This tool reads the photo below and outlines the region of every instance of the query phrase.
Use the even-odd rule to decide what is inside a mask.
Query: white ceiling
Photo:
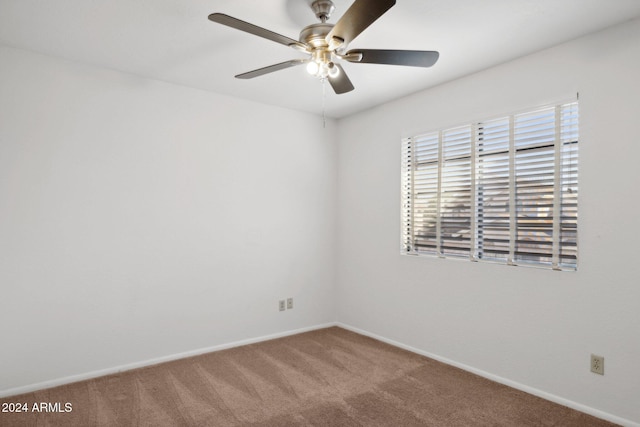
[[[304,67],[296,67],[248,80],[233,79],[235,74],[303,56],[299,53],[282,45],[211,22],[206,17],[212,12],[222,12],[295,39],[302,27],[317,21],[305,0],[0,0],[0,43],[173,83],[235,96],[273,105],[321,114],[323,106],[323,86],[306,72]],[[347,63],[343,65],[356,88],[353,92],[336,96],[327,85],[325,104],[327,117],[342,117],[394,99],[640,16],[640,0],[398,0],[396,5],[351,43],[351,47],[389,49],[438,50],[441,58],[434,67],[426,69],[381,65]],[[335,23],[354,0],[334,0],[336,11],[330,22]]]

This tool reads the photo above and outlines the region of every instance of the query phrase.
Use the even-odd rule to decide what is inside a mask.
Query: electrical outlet
[[[591,372],[602,375],[604,375],[604,357],[591,354]]]
[[[285,311],[286,307],[285,302],[285,300],[279,300],[279,311]]]
[[[287,309],[293,309],[293,298],[288,298],[287,301]]]

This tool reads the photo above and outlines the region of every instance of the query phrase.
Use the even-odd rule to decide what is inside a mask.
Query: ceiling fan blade
[[[354,90],[354,87],[343,68],[338,64],[333,65],[338,68],[339,72],[337,76],[333,77],[328,77],[328,80],[333,89],[336,94],[342,94]]]
[[[346,45],[348,44],[392,7],[397,2],[394,0],[356,0],[338,21],[326,37],[326,42],[331,46],[335,48],[341,44]]]
[[[348,61],[352,62],[396,65],[420,67],[430,67],[436,63],[440,54],[436,51],[395,50],[356,49],[347,52],[343,57]]]
[[[258,69],[237,75],[234,77],[241,79],[249,79],[284,69],[303,64],[309,61],[305,59],[296,59],[276,64]]]
[[[208,19],[214,22],[234,28],[278,43],[295,48],[296,49],[305,51],[307,50],[306,46],[298,41],[263,28],[221,13],[213,13],[208,16]]]

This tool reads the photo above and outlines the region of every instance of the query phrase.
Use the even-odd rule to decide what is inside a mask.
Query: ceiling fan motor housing
[[[326,37],[334,26],[333,24],[321,23],[317,24],[312,24],[304,28],[301,32],[299,37],[299,41],[304,44],[311,46],[315,49],[320,49],[329,47],[326,41]]]

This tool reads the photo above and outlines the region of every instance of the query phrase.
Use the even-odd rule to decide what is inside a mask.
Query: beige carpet
[[[608,426],[612,424],[432,360],[339,328],[335,327],[222,351],[0,400],[4,402],[28,403],[29,413],[0,414],[0,426],[374,426]],[[33,403],[53,403],[53,410],[65,410],[65,403],[71,403],[71,412],[59,413],[31,412]]]

